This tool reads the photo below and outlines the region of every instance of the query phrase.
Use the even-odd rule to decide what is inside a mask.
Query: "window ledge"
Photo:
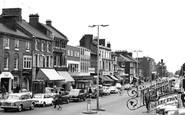
[[[14,49],[17,51],[19,51],[19,49],[17,48]]]
[[[9,47],[5,47],[5,49],[11,49]]]
[[[26,52],[30,52],[30,50],[28,49],[26,49]]]
[[[14,68],[14,70],[18,70],[18,68]]]
[[[8,68],[4,68],[4,70],[8,70]]]

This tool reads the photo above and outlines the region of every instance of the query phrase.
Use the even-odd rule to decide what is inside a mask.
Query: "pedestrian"
[[[56,108],[57,104],[57,102],[59,95],[57,91],[55,91],[54,100],[54,108]]]
[[[15,90],[17,94],[18,92],[19,94],[20,88],[19,84],[18,83]]]
[[[150,91],[146,92],[144,97],[146,109],[147,109],[147,113],[150,112],[150,92],[148,92]]]
[[[57,102],[58,108],[58,110],[63,108],[61,106],[62,104],[62,92],[60,90]]]
[[[5,99],[6,91],[6,89],[4,85],[3,84],[1,89],[2,95],[2,99]]]
[[[181,99],[183,107],[185,107],[185,93],[183,92],[182,91],[181,98]]]

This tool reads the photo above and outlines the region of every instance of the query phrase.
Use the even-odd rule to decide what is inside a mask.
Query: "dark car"
[[[86,91],[87,90],[81,89],[71,89],[68,95],[69,97],[70,95],[70,100],[75,101],[83,101],[81,100],[85,101],[88,95]]]

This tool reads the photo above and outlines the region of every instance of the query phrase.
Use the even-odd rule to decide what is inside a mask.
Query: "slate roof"
[[[18,30],[20,29],[18,29],[15,31],[12,30],[8,28],[1,23],[0,24],[0,32],[6,33],[14,35],[16,35],[24,37],[31,38],[22,32]]]
[[[47,40],[51,40],[51,38],[50,38],[41,32],[37,29],[32,26],[24,20],[21,21],[23,22],[17,22],[18,24],[19,25],[31,34],[38,38],[41,38]]]
[[[65,39],[63,40],[68,40],[67,37],[53,27],[51,26],[50,26],[40,23],[40,24],[53,33],[55,37]]]
[[[136,61],[138,60],[134,58],[128,55],[127,54],[128,58],[129,58],[135,62],[137,63],[141,63],[138,61]]]
[[[119,56],[118,57],[118,61],[122,61],[133,62],[133,60],[129,59],[129,58],[122,55],[121,55]]]

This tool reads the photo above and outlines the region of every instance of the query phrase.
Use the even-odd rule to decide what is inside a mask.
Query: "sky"
[[[99,39],[106,39],[106,41],[111,43],[112,51],[121,50],[126,50],[129,52],[133,52],[133,57],[141,57],[146,56],[150,57],[154,59],[157,64],[161,59],[163,59],[168,71],[175,73],[175,71],[179,70],[183,63],[185,63],[185,47],[184,43],[185,39],[185,0],[0,0],[0,8],[22,8],[22,16],[28,23],[29,19],[29,14],[39,14],[39,22],[44,23],[48,19],[52,21],[52,25],[65,35],[66,35],[69,41],[68,45],[76,46],[79,45],[79,41],[83,35],[88,34],[92,34],[97,37],[97,27],[93,28],[90,28],[87,26],[92,25],[107,24],[110,26],[104,27],[100,27],[99,32]],[[138,52],[138,56],[134,50],[142,50],[142,52]],[[0,10],[0,14],[3,12]]]

